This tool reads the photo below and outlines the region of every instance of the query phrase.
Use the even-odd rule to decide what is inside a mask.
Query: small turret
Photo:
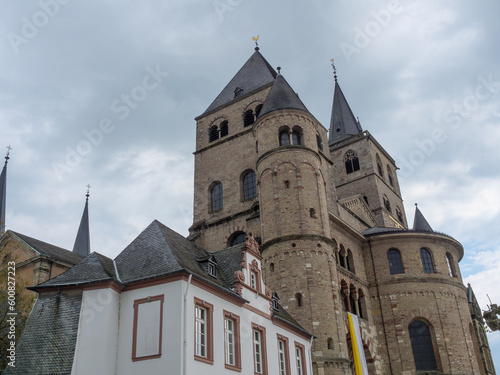
[[[417,204],[415,204],[416,210],[415,208],[415,213],[413,226],[413,230],[422,231],[426,231],[433,232],[433,230],[421,212],[418,208]]]

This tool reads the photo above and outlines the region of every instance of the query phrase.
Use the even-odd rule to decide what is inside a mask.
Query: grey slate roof
[[[6,209],[6,189],[7,169],[7,165],[9,157],[8,158],[8,154],[5,158],[5,163],[3,167],[2,171],[0,175],[0,235],[4,233],[5,231]]]
[[[234,246],[212,253],[216,260],[220,270],[223,274],[229,285],[234,285],[234,272],[240,270],[243,256],[242,252],[242,248],[243,244]]]
[[[413,230],[425,231],[429,231],[432,232],[433,230],[421,212],[418,208],[418,206],[416,206],[415,215],[414,217]]]
[[[63,273],[47,281],[36,286],[36,290],[41,290],[42,288],[58,286],[73,285],[109,281],[113,280],[119,282],[114,268],[113,260],[103,255],[94,252]]]
[[[273,82],[277,74],[276,72],[259,52],[256,50],[252,55],[205,111],[204,114],[227,104],[240,97],[235,97],[235,89],[239,88],[243,90],[239,96],[245,95],[257,90]]]
[[[90,251],[90,239],[89,226],[88,203],[88,192],[87,197],[83,213],[76,238],[73,249],[73,253],[74,252],[83,256],[89,255]]]
[[[356,120],[354,115],[337,81],[335,84],[334,97],[333,101],[330,125],[329,143],[332,144],[338,141],[362,132],[361,124]]]
[[[276,110],[285,109],[296,109],[305,111],[309,113],[309,112],[305,106],[287,82],[282,75],[278,75],[274,81],[273,85],[267,97],[259,114],[259,117]]]
[[[71,374],[77,336],[82,297],[82,292],[71,292],[55,294],[40,294],[18,344],[16,354],[16,368],[9,367],[3,374],[8,375],[48,375]]]
[[[34,250],[42,255],[50,257],[67,263],[73,264],[77,263],[84,258],[80,255],[70,251],[36,239],[27,236],[10,230],[8,232],[23,242]]]

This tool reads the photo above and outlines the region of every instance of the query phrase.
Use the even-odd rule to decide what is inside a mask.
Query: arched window
[[[424,249],[426,248],[421,248],[420,251],[421,259],[424,272],[430,274],[435,272],[434,269],[431,255],[429,251],[430,250]]]
[[[220,126],[220,137],[223,137],[228,135],[228,121],[223,121]]]
[[[431,333],[429,327],[424,321],[416,320],[409,324],[409,328],[408,328],[416,369],[417,371],[438,370],[432,340]]]
[[[389,165],[387,165],[387,173],[390,185],[393,187],[394,186],[392,174],[391,169]]]
[[[376,154],[376,161],[377,165],[378,173],[382,178],[383,176],[383,171],[382,164],[380,158],[378,154]]]
[[[353,257],[352,253],[350,249],[347,250],[346,265],[348,270],[354,273],[355,273],[355,270]]]
[[[248,171],[243,177],[242,181],[243,187],[243,200],[247,200],[255,197],[256,195],[256,176],[254,171]]]
[[[357,308],[358,296],[357,291],[354,285],[351,284],[350,289],[349,297],[350,303],[350,312],[356,315],[357,315]]]
[[[453,259],[450,253],[446,253],[446,257],[449,274],[452,277],[456,277],[456,274]]]
[[[243,232],[235,232],[231,237],[230,242],[230,246],[235,246],[241,244],[245,242],[246,234]]]
[[[212,126],[209,131],[209,142],[212,142],[218,139],[219,139],[219,130],[217,126]]]
[[[357,154],[357,153],[352,150],[348,150],[345,155],[345,161],[346,173],[349,174],[354,172],[360,170],[359,160]]]
[[[290,145],[290,139],[289,134],[287,130],[286,130],[279,132],[279,142],[280,146]]]
[[[255,112],[255,118],[257,119],[262,109],[263,105],[261,104],[260,104],[256,107]]]
[[[366,310],[365,301],[365,296],[362,290],[363,289],[358,289],[358,306],[359,316],[360,318],[364,318]]]
[[[403,267],[401,254],[398,250],[394,249],[390,249],[387,253],[387,257],[390,271],[390,274],[400,274],[404,273],[404,269]]]
[[[302,295],[301,293],[297,293],[295,296],[296,302],[297,300],[297,305],[298,307],[302,307],[303,305]]]
[[[343,245],[341,243],[340,248],[339,254],[340,258],[340,266],[344,268],[347,268],[347,262],[346,257],[347,259],[347,254]]]
[[[384,195],[383,198],[384,207],[390,212],[392,213],[392,209],[390,203],[390,202],[386,195]]]
[[[294,130],[292,133],[292,144],[295,145],[301,145],[300,133],[298,131]]]
[[[403,224],[404,224],[404,221],[402,213],[399,207],[396,207],[396,212],[398,220]]]
[[[213,185],[213,186],[210,193],[211,193],[211,210],[214,211],[221,210],[223,207],[223,189],[222,183],[218,182]]]
[[[270,268],[269,266],[270,272],[274,272],[275,267],[274,263],[270,263]]]
[[[328,338],[327,341],[327,346],[329,350],[333,350],[334,348],[334,343],[332,338]]]
[[[251,110],[248,110],[244,113],[243,118],[244,128],[253,124],[255,120],[253,110],[249,109]]]
[[[320,135],[318,134],[317,133],[316,137],[318,149],[322,151],[323,149],[323,142]]]

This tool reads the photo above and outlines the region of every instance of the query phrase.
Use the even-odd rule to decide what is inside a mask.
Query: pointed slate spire
[[[305,106],[281,74],[279,74],[276,78],[259,114],[259,117],[276,110],[287,109],[297,109],[310,113]]]
[[[329,144],[332,144],[338,141],[362,132],[362,128],[358,119],[357,121],[338,83],[336,72],[334,65],[332,64],[334,68],[335,85],[333,102],[330,125]]]
[[[424,231],[428,231],[433,232],[433,230],[421,212],[418,208],[417,204],[415,204],[416,208],[415,213],[413,226],[413,230]]]
[[[5,162],[2,171],[0,175],[0,236],[5,232],[6,212],[6,190],[7,170],[7,166],[9,158],[10,150],[13,149],[9,146],[7,146],[8,151],[5,157]]]
[[[90,195],[89,193],[90,185],[87,185],[88,189],[87,189],[85,206],[80,224],[75,242],[75,243],[72,251],[85,257],[90,254],[90,240],[89,225],[88,204],[88,200]]]
[[[241,96],[248,94],[261,88],[273,82],[277,74],[276,72],[262,55],[259,51],[259,47],[255,47],[255,51],[252,55],[210,105],[204,113],[210,112],[218,108],[227,104]]]

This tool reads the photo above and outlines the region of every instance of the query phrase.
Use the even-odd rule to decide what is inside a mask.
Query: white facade
[[[233,374],[239,372],[246,374],[255,374],[255,345],[262,350],[257,370],[264,374],[280,374],[280,362],[289,368],[283,374],[290,375],[312,374],[311,363],[311,336],[290,324],[271,315],[270,299],[260,272],[256,272],[256,289],[249,286],[252,268],[260,269],[260,258],[247,251],[243,258],[247,265],[243,269],[244,278],[240,290],[242,299],[205,281],[201,278],[184,273],[129,286],[121,291],[116,291],[110,288],[84,290],[72,375],[96,374],[105,375],[166,374],[210,375]],[[196,356],[195,310],[198,305],[204,312],[206,339],[206,346],[201,350],[201,356]],[[235,339],[233,346],[235,357],[228,358],[234,365],[226,366],[225,317],[232,320]],[[300,372],[297,368],[297,347],[304,362]],[[259,344],[254,343],[254,329],[260,331]],[[212,319],[207,319],[211,312]]]

